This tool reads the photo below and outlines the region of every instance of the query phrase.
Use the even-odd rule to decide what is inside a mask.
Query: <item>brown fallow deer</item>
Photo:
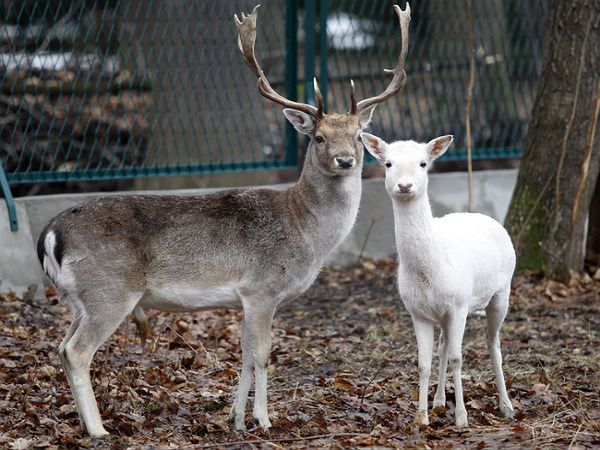
[[[395,5],[402,32],[401,53],[390,83],[382,94],[356,102],[352,83],[350,111],[342,114],[325,114],[322,97],[315,80],[317,106],[291,101],[276,93],[254,57],[258,5],[251,14],[235,20],[242,57],[258,77],[258,90],[265,97],[285,107],[284,114],[297,130],[310,138],[302,172],[296,184],[285,190],[257,188],[229,190],[202,196],[140,195],[111,196],[90,201],[62,212],[47,225],[38,240],[38,253],[45,272],[71,307],[74,319],[59,349],[59,354],[76,403],[82,427],[93,437],[106,435],[92,387],[89,370],[94,354],[131,312],[142,325],[147,321],[143,310],[183,312],[220,308],[240,308],[244,311],[241,328],[242,370],[230,417],[236,430],[245,430],[245,409],[253,375],[255,382],[254,417],[263,429],[271,427],[267,406],[267,368],[271,344],[271,325],[275,311],[282,302],[294,300],[311,285],[330,254],[346,237],[354,224],[360,202],[363,149],[360,134],[369,122],[375,106],[399,92],[405,84],[406,75],[403,69],[408,49],[409,6],[403,11]]]

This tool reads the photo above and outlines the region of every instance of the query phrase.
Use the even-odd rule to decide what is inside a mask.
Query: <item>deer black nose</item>
[[[401,193],[410,193],[410,190],[413,184],[411,183],[401,184],[403,183],[398,183],[398,187]]]
[[[339,168],[346,169],[353,167],[355,160],[354,158],[347,158],[347,159],[336,157],[336,162]]]

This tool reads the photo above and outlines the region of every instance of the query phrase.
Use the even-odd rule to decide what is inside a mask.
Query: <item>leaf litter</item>
[[[454,428],[454,397],[451,376],[447,385],[447,407],[430,411],[430,426],[413,425],[418,385],[416,345],[411,322],[396,293],[393,260],[362,260],[353,268],[325,268],[314,286],[298,299],[282,307],[275,317],[269,379],[269,408],[273,429],[263,433],[251,420],[251,403],[247,415],[248,433],[234,434],[227,420],[241,366],[238,323],[242,312],[221,310],[188,314],[149,314],[153,332],[143,348],[132,321],[125,322],[96,355],[92,367],[93,385],[104,422],[112,437],[94,441],[81,434],[77,412],[56,351],[71,319],[66,305],[58,301],[55,290],[47,287],[48,300],[40,301],[8,292],[0,296],[0,447],[12,449],[119,448],[161,449],[182,448],[451,448],[590,448],[600,446],[600,277],[597,272],[572,274],[569,284],[544,280],[534,275],[521,275],[514,278],[510,312],[501,333],[507,386],[517,414],[514,420],[500,418],[492,369],[485,343],[485,320],[481,314],[470,316],[463,345],[463,383],[470,426],[467,430]],[[437,379],[431,376],[430,405]]]

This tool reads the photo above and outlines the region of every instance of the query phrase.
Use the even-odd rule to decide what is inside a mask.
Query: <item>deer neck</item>
[[[314,151],[309,147],[301,175],[297,183],[289,192],[289,204],[292,217],[306,241],[313,246],[315,252],[322,253],[325,257],[334,250],[349,233],[355,221],[360,201],[362,184],[361,178],[362,160],[351,174],[343,176],[332,176],[324,172],[316,158]]]
[[[401,201],[392,197],[395,225],[395,235],[400,269],[410,273],[415,273],[421,277],[431,278],[435,273],[439,258],[433,231],[433,215],[427,194],[426,193],[419,198],[409,201]]]

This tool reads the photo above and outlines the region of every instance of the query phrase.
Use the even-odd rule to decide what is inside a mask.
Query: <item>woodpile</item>
[[[150,127],[147,116],[151,104],[150,83],[144,79],[138,79],[126,70],[106,72],[94,67],[85,68],[71,66],[55,70],[40,70],[30,67],[19,67],[0,75],[0,158],[9,177],[13,174],[20,178],[24,177],[50,180],[54,176],[62,179],[71,178],[66,187],[63,183],[50,185],[38,184],[13,184],[13,194],[18,196],[61,191],[80,191],[89,189],[88,183],[76,180],[90,174],[97,179],[105,169],[127,169],[140,167],[144,164],[150,133]],[[110,190],[127,187],[117,180],[106,180],[93,186],[95,190]]]

